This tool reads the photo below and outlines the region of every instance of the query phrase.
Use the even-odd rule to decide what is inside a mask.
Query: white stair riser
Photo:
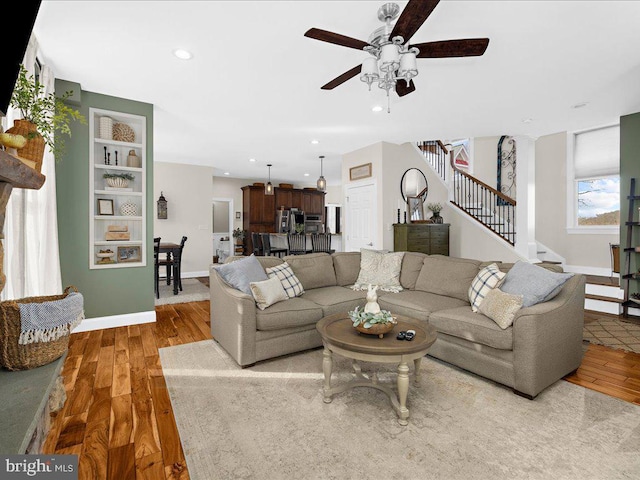
[[[624,299],[624,291],[618,287],[614,286],[610,286],[591,284],[587,283],[585,289],[586,294],[596,295],[619,299]]]
[[[585,301],[585,310],[589,310],[594,311],[616,315],[621,315],[621,307],[619,303],[592,299],[587,298]]]

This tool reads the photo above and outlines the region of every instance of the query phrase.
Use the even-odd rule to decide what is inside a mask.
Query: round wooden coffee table
[[[375,335],[362,334],[357,331],[346,313],[342,313],[325,317],[318,322],[316,327],[322,338],[324,347],[323,358],[324,388],[324,403],[330,403],[334,394],[343,392],[351,388],[363,386],[375,388],[384,392],[388,395],[398,416],[398,422],[402,425],[408,425],[409,411],[406,404],[409,387],[409,371],[408,362],[414,361],[414,382],[418,385],[420,362],[436,339],[436,329],[424,322],[404,316],[396,316],[398,322],[392,331],[384,335],[382,339]],[[392,388],[379,384],[375,372],[370,378],[362,374],[358,361],[386,363],[397,363],[397,396]],[[331,375],[333,366],[332,353],[352,359],[355,378],[346,384],[331,387]],[[397,332],[413,329],[416,333],[414,339],[410,341],[396,339]]]

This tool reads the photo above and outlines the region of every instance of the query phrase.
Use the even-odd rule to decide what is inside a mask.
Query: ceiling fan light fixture
[[[268,176],[268,181],[266,185],[265,186],[265,195],[274,195],[274,189],[273,185],[270,180],[270,169],[272,165],[273,164],[268,164],[269,173]]]
[[[362,68],[361,73],[360,80],[368,84],[369,88],[371,88],[371,84],[379,79],[378,65],[377,60],[375,57],[370,56],[365,59],[362,64]]]
[[[398,69],[400,62],[400,56],[398,44],[390,43],[382,46],[380,52],[380,57],[379,68],[383,73],[392,72]]]
[[[406,80],[407,86],[412,77],[418,76],[418,72],[416,58],[416,53],[411,49],[401,55],[400,59],[400,63],[398,71],[399,76]]]
[[[324,156],[320,156],[321,164],[321,172],[320,176],[317,181],[317,190],[322,192],[326,191],[326,180],[323,175],[323,162]]]

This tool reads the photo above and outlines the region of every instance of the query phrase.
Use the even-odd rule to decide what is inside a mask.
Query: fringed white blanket
[[[21,331],[18,342],[23,345],[38,342],[47,342],[56,340],[61,337],[70,333],[84,318],[84,305],[82,293],[72,292],[63,299],[39,303],[20,303]]]

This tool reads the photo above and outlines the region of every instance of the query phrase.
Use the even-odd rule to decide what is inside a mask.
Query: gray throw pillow
[[[504,282],[500,288],[503,292],[515,295],[523,295],[523,307],[528,307],[549,300],[555,296],[552,293],[558,294],[566,281],[573,276],[573,273],[559,273],[553,272],[545,268],[523,261],[517,261],[506,275]]]
[[[249,283],[263,281],[268,279],[266,272],[256,257],[252,254],[251,256],[239,259],[223,265],[215,267],[217,271],[226,283],[235,288],[249,295],[253,295]]]

